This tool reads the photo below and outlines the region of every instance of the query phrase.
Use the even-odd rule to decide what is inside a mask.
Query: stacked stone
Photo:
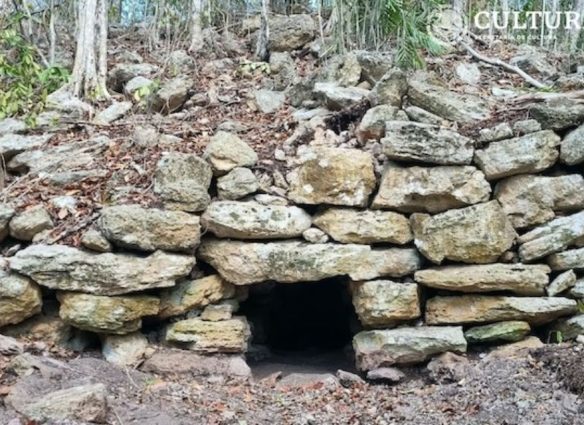
[[[18,213],[7,207],[0,211],[0,235],[34,242],[9,259],[0,280],[0,326],[14,325],[40,312],[42,303],[40,286],[57,292],[60,320],[76,328],[102,335],[105,355],[113,358],[118,347],[148,344],[139,332],[144,316],[166,323],[165,341],[201,353],[245,353],[251,333],[247,320],[236,313],[249,285],[270,281],[282,283],[309,282],[335,277],[349,280],[354,307],[364,329],[352,341],[360,370],[420,362],[442,351],[466,352],[468,344],[520,341],[534,330],[549,329],[571,339],[584,332],[584,319],[578,313],[578,299],[584,298],[584,280],[577,275],[584,265],[584,178],[569,167],[584,162],[584,150],[579,142],[584,126],[572,130],[562,139],[557,133],[584,122],[583,108],[551,105],[538,106],[534,120],[482,130],[477,141],[439,123],[470,124],[489,116],[489,106],[481,99],[448,91],[445,87],[414,76],[408,84],[402,72],[393,70],[375,80],[372,91],[328,84],[315,86],[315,93],[326,105],[347,106],[368,96],[375,106],[366,113],[357,130],[358,141],[378,143],[386,162],[382,176],[376,176],[376,157],[366,150],[316,142],[300,149],[295,168],[286,176],[286,198],[257,193],[261,186],[251,169],[259,157],[238,135],[217,132],[202,157],[172,151],[159,160],[153,187],[164,208],[147,208],[136,205],[115,205],[104,208],[96,225],[80,239],[85,249],[38,243],[53,224],[46,210],[34,208]],[[195,270],[196,256],[217,271],[207,276]],[[409,106],[400,103],[407,91]],[[358,75],[373,75],[360,67]],[[311,216],[308,206],[320,207]]]

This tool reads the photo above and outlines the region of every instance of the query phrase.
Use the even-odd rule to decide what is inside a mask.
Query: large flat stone
[[[475,151],[475,162],[482,170],[488,179],[492,180],[519,174],[540,172],[554,165],[559,156],[558,148],[561,138],[550,129],[514,138],[490,143],[486,148]]]
[[[454,291],[474,293],[504,291],[510,291],[520,295],[544,295],[545,289],[549,282],[550,267],[542,265],[505,264],[494,264],[459,266],[450,266],[420,270],[415,273],[415,281],[427,287]]]
[[[584,236],[584,211],[564,217],[557,218],[546,224],[536,228],[527,233],[520,236],[518,240],[521,245],[519,248],[519,255],[523,261],[531,261],[563,250],[567,248],[579,238]]]
[[[421,315],[418,285],[416,284],[395,282],[388,280],[374,280],[376,281],[351,282],[351,290],[353,303],[356,312],[362,325],[366,327],[391,327],[401,322],[416,319]]]
[[[523,340],[532,331],[529,323],[522,321],[505,321],[486,325],[473,327],[465,331],[464,335],[468,343],[478,343],[505,342],[515,342]]]
[[[335,83],[316,83],[314,87],[314,92],[315,96],[321,98],[327,107],[332,110],[338,110],[352,106],[365,99],[371,91],[357,87],[344,87],[340,86]]]
[[[552,270],[560,271],[572,269],[584,269],[584,248],[579,248],[577,249],[573,249],[553,254],[547,257],[547,261]]]
[[[547,102],[536,104],[530,108],[530,113],[541,125],[544,129],[562,130],[571,127],[579,125],[584,121],[584,105],[575,100],[567,98],[560,98]]]
[[[0,136],[0,154],[3,158],[3,160],[7,162],[15,156],[23,152],[40,148],[48,142],[54,134],[34,135],[5,134],[5,135]]]
[[[439,296],[429,299],[426,304],[426,323],[432,325],[457,324],[485,323],[501,321],[517,320],[526,321],[533,325],[539,325],[550,322],[562,316],[566,316],[574,313],[578,310],[576,301],[570,299],[557,297],[517,297],[474,295],[466,295],[464,296]]]
[[[256,202],[219,201],[211,203],[201,218],[204,228],[219,237],[225,238],[248,239],[268,239],[291,238],[299,236],[311,226],[311,217],[303,209],[293,206],[262,205]]]
[[[573,165],[578,164],[584,161],[584,145],[582,141],[584,137],[584,125],[580,125],[580,126],[566,135],[562,141],[560,147],[560,157],[563,162],[569,165]]]
[[[177,279],[187,276],[196,262],[194,257],[166,253],[158,251],[144,258],[125,254],[114,254],[110,253],[98,254],[63,245],[31,245],[10,258],[10,268],[28,276],[41,285],[53,289],[84,292],[101,295],[115,295],[157,288],[174,286]]]
[[[294,241],[282,241],[266,243],[250,243],[235,241],[209,239],[203,241],[198,251],[199,257],[211,265],[227,280],[237,285],[243,285],[272,280],[279,282],[293,282],[316,281],[331,277],[348,275],[354,280],[368,280],[386,276],[398,277],[408,275],[419,268],[421,260],[415,249],[399,248],[373,249],[366,245],[321,243],[316,244]]]
[[[463,207],[489,200],[491,189],[482,172],[471,166],[408,167],[404,168],[391,166],[384,173],[381,181],[379,190],[372,203],[372,208],[387,209],[393,209],[403,212],[422,212],[437,213],[451,209]]]
[[[549,177],[526,175],[510,177],[498,183],[495,192],[495,196],[500,203],[515,228],[523,228],[544,223],[554,218],[557,212],[574,211],[584,209],[584,178],[578,174],[556,177]]]
[[[363,207],[367,205],[369,196],[375,187],[376,183],[373,164],[373,158],[371,154],[355,149],[327,148],[319,148],[315,149],[308,149],[301,158],[302,164],[287,176],[291,186],[287,196],[293,201],[300,204],[319,204],[323,203],[335,205],[352,206],[359,206]]]
[[[423,326],[421,327],[406,327],[390,330],[378,330],[359,332],[353,339],[353,347],[355,351],[357,367],[363,371],[399,364],[413,364],[422,362],[434,355],[449,351],[458,352],[466,352],[467,344],[463,334],[462,327],[435,327]]]
[[[198,246],[200,239],[200,228],[199,217],[180,211],[170,211],[151,208],[144,208],[138,205],[121,205],[119,206],[107,207],[102,210],[98,225],[101,232],[110,242],[122,247],[147,251],[154,251],[158,249],[173,251],[191,251]]]
[[[80,329],[98,333],[117,334],[127,334],[138,330],[141,326],[141,318],[145,316],[156,316],[159,310],[159,301],[157,297],[140,295],[126,296],[102,296],[70,292],[62,292],[57,294],[60,302],[59,316],[67,323]]]
[[[215,322],[205,321],[199,318],[188,319],[173,323],[168,328],[166,334],[166,341],[183,344],[190,350],[203,353],[242,353],[246,351],[251,333],[247,320],[243,317],[235,317],[229,320]]]
[[[417,213],[412,215],[411,222],[415,237],[415,244],[423,255],[433,262],[439,264],[445,259],[467,263],[484,263],[495,262],[497,258],[513,245],[516,235],[514,230],[500,206],[495,200],[487,203],[479,204],[465,208],[447,211],[433,216]]]
[[[438,126],[408,121],[387,121],[385,127],[385,136],[381,141],[384,154],[390,159],[404,161],[411,161],[442,165],[465,165],[471,163],[474,152],[473,141],[451,130]]]
[[[329,235],[338,242],[347,243],[369,244],[374,243],[393,243],[402,245],[411,241],[413,237],[409,222],[405,216],[393,212],[364,210],[364,211],[342,208],[330,208],[314,216],[313,223]]]

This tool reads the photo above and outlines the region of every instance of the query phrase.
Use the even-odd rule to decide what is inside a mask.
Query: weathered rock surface
[[[356,135],[359,141],[363,142],[367,140],[378,140],[385,136],[386,122],[398,119],[400,110],[396,107],[388,105],[379,105],[368,110],[362,118],[356,131]]]
[[[259,184],[257,179],[250,169],[241,167],[236,167],[227,174],[217,179],[217,186],[218,196],[220,199],[231,200],[237,200],[255,192],[259,189]]]
[[[64,321],[79,329],[100,333],[117,334],[127,334],[138,330],[141,326],[141,318],[145,316],[155,316],[159,310],[159,301],[157,297],[140,295],[132,296],[101,296],[70,292],[60,292],[57,296],[61,304],[59,314]]]
[[[11,220],[15,213],[15,210],[10,206],[3,203],[0,207],[0,243],[8,236],[9,232],[9,224]]]
[[[464,336],[468,343],[478,343],[503,342],[515,342],[523,340],[531,332],[531,328],[528,322],[522,321],[505,321],[481,326],[473,327],[464,332]]]
[[[563,162],[569,165],[573,165],[578,164],[584,161],[584,147],[582,141],[584,137],[584,125],[582,125],[577,128],[566,135],[563,139],[560,146],[560,157]]]
[[[10,336],[0,335],[0,355],[7,356],[11,356],[21,354],[24,350],[24,344],[16,339]]]
[[[468,94],[461,94],[451,91],[444,86],[426,77],[423,74],[409,80],[408,97],[411,104],[424,109],[448,120],[464,124],[483,120],[489,117],[490,113],[489,105],[482,99],[477,96]]]
[[[490,128],[485,128],[479,131],[479,142],[485,143],[486,142],[492,142],[514,137],[513,136],[513,131],[510,126],[506,123],[502,123]]]
[[[477,150],[475,154],[475,161],[485,174],[488,180],[492,180],[519,174],[540,172],[552,166],[559,157],[558,147],[560,143],[560,137],[550,130],[545,130],[540,132],[527,134],[516,138],[490,143],[486,148]]]
[[[122,247],[147,251],[154,251],[158,249],[173,251],[191,251],[198,246],[200,239],[200,224],[198,216],[179,211],[169,211],[151,208],[144,208],[139,205],[120,205],[104,208],[98,221],[98,226],[104,236],[114,244]]]
[[[317,228],[313,227],[304,231],[302,235],[305,240],[311,243],[325,243],[329,241],[330,237],[324,232]]]
[[[388,105],[400,108],[402,105],[402,98],[407,93],[408,87],[406,73],[402,70],[398,68],[393,68],[383,75],[383,77],[376,82],[369,96],[372,105]]]
[[[15,156],[23,152],[40,148],[48,142],[52,138],[53,134],[35,135],[28,135],[6,134],[0,136],[0,154],[4,159],[7,162]]]
[[[488,201],[491,189],[482,172],[471,166],[442,166],[426,168],[422,167],[408,167],[404,168],[390,166],[384,173],[381,181],[379,190],[372,203],[372,208],[386,209],[393,209],[403,212],[423,212],[436,213],[451,209]]]
[[[530,108],[530,113],[541,125],[545,129],[560,130],[579,125],[584,121],[584,105],[574,100],[562,98],[551,101],[537,104]]]
[[[219,201],[210,204],[202,217],[202,223],[205,229],[218,237],[242,239],[268,239],[291,238],[299,236],[311,226],[311,217],[303,209],[293,206],[268,206],[253,202]]]
[[[354,280],[368,280],[383,276],[397,277],[406,275],[418,269],[420,265],[420,258],[414,249],[391,248],[385,249],[372,249],[366,245],[313,244],[294,241],[288,241],[264,243],[251,243],[222,240],[204,240],[198,251],[200,258],[212,265],[225,279],[237,285],[242,285],[272,280],[279,282],[317,281],[330,277],[348,275]]]
[[[429,299],[426,304],[426,323],[430,325],[457,324],[464,324],[519,320],[528,322],[532,325],[539,325],[550,322],[560,317],[572,314],[577,311],[576,301],[565,298],[549,297],[517,297],[474,295],[466,295],[464,296],[439,296]]]
[[[418,162],[442,165],[461,165],[468,164],[472,161],[474,149],[472,140],[448,129],[427,124],[405,121],[390,121],[385,124],[385,137],[381,140],[383,151],[389,159]]]
[[[553,270],[584,269],[584,248],[574,249],[565,251],[550,255],[547,259],[548,263]]]
[[[174,153],[170,153],[163,156],[158,163],[155,175],[154,186],[154,192],[159,195],[164,202],[166,207],[170,209],[194,212],[203,210],[208,206],[210,199],[208,192],[212,177],[212,171],[210,166],[202,159],[192,154]]]
[[[318,78],[330,82],[336,82],[339,86],[348,87],[357,86],[361,79],[362,69],[356,54],[353,52],[348,52],[350,53],[336,55],[328,59],[324,68]]]
[[[121,102],[113,102],[109,107],[102,111],[98,113],[94,119],[94,123],[102,125],[106,125],[121,118],[125,115],[131,110],[132,106],[132,102],[126,101]]]
[[[193,82],[187,78],[177,77],[162,84],[159,90],[151,96],[150,105],[150,109],[155,112],[160,112],[166,114],[171,113],[181,108],[188,98]]]
[[[355,351],[357,367],[361,370],[370,370],[397,364],[412,364],[422,362],[434,355],[448,351],[459,352],[466,352],[467,344],[464,338],[462,327],[407,327],[390,330],[379,330],[360,332],[353,339],[353,347]]]
[[[338,242],[347,243],[367,244],[388,242],[402,245],[410,242],[413,238],[412,232],[410,228],[409,220],[404,216],[393,212],[364,210],[364,211],[342,208],[330,208],[316,215],[313,219],[314,224],[329,235]]]
[[[576,284],[577,278],[573,270],[569,270],[558,275],[549,285],[546,289],[548,296],[555,296],[571,288]]]
[[[393,65],[393,57],[391,53],[377,51],[359,50],[354,52],[361,67],[362,71],[362,78],[371,84],[374,84],[384,76]]]
[[[574,286],[570,291],[569,294],[573,297],[579,299],[584,299],[584,279],[580,279],[578,280],[577,280]]]
[[[495,192],[495,196],[500,203],[515,228],[523,228],[543,223],[554,218],[556,212],[572,211],[584,209],[584,178],[577,174],[555,177],[531,176],[517,176],[506,179],[498,183]]]
[[[214,135],[210,142],[207,146],[203,156],[210,163],[213,170],[216,175],[223,175],[237,167],[245,167],[252,166],[257,162],[258,157],[254,150],[236,135],[231,133],[221,131]]]
[[[48,393],[36,400],[25,399],[11,393],[6,400],[10,406],[28,419],[40,423],[64,423],[70,421],[78,421],[82,423],[105,423],[108,411],[107,400],[107,390],[104,384],[99,383],[73,387]]]
[[[195,263],[194,257],[179,255],[169,254],[158,251],[144,258],[134,256],[126,254],[94,254],[71,247],[60,245],[47,245],[37,244],[28,247],[20,251],[10,259],[10,268],[20,273],[30,277],[41,285],[53,289],[72,291],[79,291],[101,295],[115,295],[157,288],[174,286],[177,279],[184,277],[190,272]]]
[[[494,264],[459,266],[450,266],[420,270],[415,273],[415,281],[425,286],[433,288],[455,291],[475,293],[503,291],[510,291],[520,295],[543,295],[549,280],[550,267],[543,265],[504,264]]]
[[[42,296],[40,288],[32,281],[26,277],[0,270],[0,327],[12,324],[17,324],[34,315],[40,313],[42,305]]]
[[[327,108],[331,110],[340,110],[351,106],[367,98],[370,92],[369,90],[357,87],[344,87],[340,86],[335,83],[323,83],[319,82],[314,85],[314,94],[323,101]]]
[[[94,228],[91,228],[85,232],[82,236],[80,241],[82,246],[90,250],[102,253],[108,252],[112,252],[112,246],[110,242],[105,238],[101,232]]]
[[[376,183],[373,164],[373,157],[369,153],[354,149],[328,148],[309,149],[302,158],[303,164],[288,175],[290,186],[288,197],[295,202],[302,204],[313,204],[326,203],[334,205],[357,206],[366,206],[369,196],[372,192]]]
[[[374,280],[376,281],[354,282],[351,283],[351,290],[353,303],[356,312],[362,325],[366,327],[391,327],[401,322],[416,319],[421,315],[418,285],[416,284],[394,282],[389,280]]]
[[[536,228],[527,233],[520,236],[518,240],[521,245],[519,248],[519,254],[523,261],[531,261],[565,249],[580,237],[584,236],[584,211],[564,217],[557,218],[546,224]]]
[[[159,317],[165,318],[182,314],[194,309],[200,309],[212,303],[235,296],[235,287],[218,275],[212,275],[203,278],[181,282],[174,287],[161,292],[160,307]]]
[[[125,86],[123,91],[127,96],[132,98],[137,101],[141,100],[143,96],[139,96],[143,93],[147,93],[146,88],[149,87],[148,91],[152,90],[154,86],[154,82],[150,79],[142,76],[136,76],[129,81]]]
[[[139,76],[144,77],[150,77],[158,71],[158,67],[154,65],[145,63],[139,63],[135,64],[129,63],[123,63],[115,66],[109,73],[108,86],[112,87],[116,91],[120,93],[122,92],[125,84],[134,78]]]
[[[35,235],[45,230],[53,228],[54,224],[47,210],[42,205],[38,205],[16,214],[10,221],[9,226],[10,235],[16,239],[28,241],[32,240]]]
[[[553,323],[550,327],[550,332],[559,332],[561,335],[561,340],[564,341],[576,339],[580,335],[584,335],[584,314],[580,314],[566,319],[561,319]]]
[[[183,320],[172,324],[167,328],[166,341],[185,344],[187,348],[195,352],[208,353],[242,353],[246,351],[251,333],[247,320],[243,317],[234,317],[229,320],[213,322],[204,320],[197,318]]]
[[[235,309],[233,304],[227,303],[222,303],[224,304],[209,305],[205,307],[201,314],[200,318],[205,321],[222,321],[231,319]]]
[[[267,114],[271,114],[277,111],[284,105],[285,99],[285,94],[281,92],[265,89],[255,90],[254,96],[256,105],[261,112]]]
[[[514,230],[500,206],[496,201],[486,203],[455,210],[450,210],[434,216],[416,213],[410,218],[415,237],[415,244],[423,255],[434,263],[440,263],[445,259],[467,263],[484,263],[495,262],[497,258],[513,245],[516,234]]]
[[[144,358],[145,353],[148,346],[148,342],[145,336],[139,332],[135,332],[125,335],[104,335],[102,338],[102,354],[107,361],[121,367],[136,367]]]
[[[277,15],[269,18],[270,31],[269,34],[269,47],[270,51],[279,52],[285,52],[301,48],[307,43],[314,39],[316,32],[316,24],[310,15],[306,14],[293,14],[288,16],[282,15]]]

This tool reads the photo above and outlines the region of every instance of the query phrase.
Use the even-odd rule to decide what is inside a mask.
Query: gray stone
[[[53,289],[77,291],[103,295],[114,295],[157,288],[174,286],[177,279],[187,276],[190,272],[195,263],[194,257],[166,253],[158,251],[144,258],[125,254],[114,254],[110,253],[98,254],[88,252],[64,245],[39,245],[30,246],[18,252],[15,256],[10,258],[10,265],[11,269],[30,277],[41,285]]]
[[[530,261],[564,250],[584,235],[584,211],[567,216],[557,218],[522,235],[517,239],[520,244],[519,255],[523,261]]]
[[[432,216],[426,214],[414,213],[410,219],[414,233],[416,246],[424,256],[433,262],[439,264],[445,259],[467,263],[487,263],[494,262],[507,250],[513,245],[516,235],[514,230],[499,204],[495,200],[484,204],[479,204],[461,209],[451,210]]]
[[[436,213],[488,201],[490,196],[491,189],[482,172],[471,166],[404,167],[388,166],[383,174],[378,192],[373,201],[372,208],[397,210],[403,212],[423,212]]]
[[[584,209],[584,179],[579,173],[565,176],[551,177],[524,175],[508,178],[498,183],[495,190],[495,196],[502,206],[509,219],[515,228],[524,228],[544,223],[554,218],[557,212],[566,212]]]
[[[10,205],[4,204],[0,204],[0,243],[8,236],[9,232],[9,225],[10,221],[15,214],[15,210]]]
[[[363,100],[369,95],[370,91],[368,90],[356,87],[344,87],[340,86],[335,83],[316,83],[314,87],[314,94],[321,99],[328,108],[332,110],[340,110],[354,105]]]
[[[551,325],[550,328],[551,333],[556,332],[560,334],[561,341],[564,341],[576,339],[579,335],[584,335],[584,314],[578,314],[578,315],[565,319],[561,319]]]
[[[348,275],[354,280],[368,280],[383,276],[399,277],[407,275],[420,268],[420,259],[415,249],[388,248],[373,249],[366,245],[313,244],[293,241],[258,243],[210,239],[204,240],[199,250],[199,257],[211,265],[227,280],[237,285],[243,285],[273,280],[279,282],[291,282],[316,281],[331,277]]]
[[[444,124],[445,120],[442,118],[423,109],[416,106],[409,106],[404,109],[408,117],[412,121],[433,125],[440,126]]]
[[[461,62],[456,66],[455,71],[458,78],[463,82],[467,84],[473,85],[477,85],[481,78],[481,73],[478,67],[475,63],[471,63]]]
[[[274,83],[274,89],[279,90],[284,90],[286,89],[297,81],[298,77],[295,63],[291,56],[288,52],[271,52],[269,60],[270,72],[273,77]]]
[[[389,105],[379,105],[381,106],[376,106],[368,110],[363,117],[356,131],[356,135],[359,141],[363,142],[367,140],[378,140],[385,136],[385,130],[386,122],[397,119],[398,112],[400,112],[399,108]]]
[[[145,336],[139,332],[134,332],[126,335],[103,335],[101,339],[102,345],[102,354],[107,361],[121,367],[137,367],[143,360],[148,346],[148,342]]]
[[[373,243],[392,243],[402,245],[410,242],[413,238],[408,219],[404,216],[400,214],[392,212],[366,210],[362,211],[343,208],[329,208],[319,213],[314,217],[313,221],[315,225],[328,234],[336,241],[344,243],[370,244]]]
[[[549,79],[557,76],[559,70],[547,59],[550,59],[548,54],[542,50],[539,50],[530,46],[521,46],[522,53],[510,59],[510,64],[516,66],[530,75],[537,74],[546,79]]]
[[[584,299],[584,279],[580,279],[578,280],[577,280],[573,288],[570,290],[569,295],[572,297],[579,299]]]
[[[445,290],[475,293],[486,292],[509,291],[522,295],[543,295],[545,289],[549,282],[550,267],[543,265],[505,264],[486,264],[484,265],[450,266],[420,270],[415,273],[415,281],[425,286]]]
[[[201,229],[198,216],[179,211],[169,211],[151,208],[144,208],[139,205],[119,205],[104,208],[98,221],[97,225],[101,232],[110,242],[122,247],[147,251],[154,251],[159,249],[171,251],[193,251],[200,243]]]
[[[203,155],[203,158],[209,161],[216,175],[223,175],[237,167],[247,167],[255,165],[258,159],[257,153],[236,135],[221,131],[214,135],[210,142],[207,146]]]
[[[93,228],[86,231],[82,236],[80,241],[82,246],[90,250],[102,253],[108,252],[112,252],[112,247],[111,243],[107,240],[103,234],[96,229]]]
[[[121,118],[129,112],[132,108],[132,102],[126,101],[121,102],[114,102],[108,107],[104,110],[97,114],[93,121],[97,124],[106,125]]]
[[[107,390],[104,384],[99,383],[73,387],[47,393],[35,400],[20,398],[15,394],[10,394],[7,398],[7,404],[31,421],[42,423],[63,423],[70,420],[85,423],[105,423],[108,414],[107,397]]]
[[[386,137],[381,140],[384,152],[390,160],[412,161],[442,165],[459,165],[470,164],[474,152],[473,141],[451,130],[445,128],[419,123],[407,121],[391,121],[386,123],[385,130]]]
[[[547,102],[536,104],[530,109],[530,113],[541,125],[544,129],[561,130],[571,127],[580,125],[584,120],[584,105],[568,98],[561,98]]]
[[[475,162],[483,171],[488,179],[492,180],[519,174],[540,172],[554,165],[559,155],[557,148],[561,139],[552,131],[547,130],[528,134],[516,138],[490,143],[486,148],[477,150],[475,154]]]
[[[202,223],[205,229],[219,237],[241,239],[273,239],[290,238],[299,236],[311,226],[311,217],[303,210],[294,206],[267,206],[254,202],[218,201],[210,204],[202,217]]]
[[[153,90],[155,86],[152,80],[142,76],[136,76],[127,83],[124,88],[124,93],[129,97],[137,101],[143,100],[143,98],[150,94],[150,90]],[[148,87],[150,89],[145,89]]]
[[[401,322],[417,319],[421,315],[418,285],[414,283],[401,283],[388,280],[373,280],[375,281],[351,282],[351,291],[353,304],[358,317],[362,325],[366,327],[381,328],[393,327]]]
[[[318,204],[325,203],[334,205],[355,206],[366,206],[368,199],[376,184],[373,165],[373,158],[371,154],[355,149],[327,148],[319,148],[315,149],[308,149],[301,158],[301,165],[287,176],[290,187],[287,197],[298,204]]]
[[[391,53],[383,51],[358,50],[354,52],[361,67],[362,71],[362,78],[366,81],[373,85],[385,75],[393,65],[393,57]]]
[[[219,304],[215,305],[207,305],[201,314],[200,318],[205,321],[217,321],[230,320],[234,311],[233,305],[229,304]]]
[[[388,71],[375,85],[371,91],[369,98],[373,106],[380,105],[388,105],[401,108],[402,104],[402,99],[407,92],[408,88],[406,73],[397,67]]]
[[[485,128],[479,131],[479,142],[492,142],[501,140],[513,137],[513,131],[510,126],[506,123],[502,123],[490,128]]]
[[[54,226],[52,219],[46,209],[41,204],[16,214],[10,222],[9,227],[10,235],[16,239],[27,241],[32,240],[35,235],[45,230],[52,229]]]
[[[24,121],[13,118],[5,118],[0,121],[0,136],[8,134],[12,134],[21,132],[27,129],[27,125]]]
[[[241,167],[236,167],[227,174],[218,178],[217,185],[218,196],[220,199],[233,200],[240,199],[259,190],[259,184],[257,179],[250,169]]]
[[[109,72],[108,85],[116,91],[120,93],[122,92],[125,84],[134,78],[139,76],[146,77],[151,77],[158,71],[158,67],[154,65],[145,63],[131,64],[133,63],[123,63],[117,65]]]
[[[520,321],[505,321],[486,325],[473,327],[465,331],[464,335],[467,342],[472,344],[477,343],[477,344],[495,342],[515,342],[523,340],[531,332],[531,328],[528,322]]]
[[[5,356],[11,356],[21,354],[24,350],[24,344],[16,339],[9,336],[0,335],[0,355]]]
[[[255,103],[261,112],[267,114],[272,114],[281,109],[284,104],[286,97],[283,92],[273,91],[271,90],[261,89],[254,92]]]
[[[298,49],[314,39],[316,32],[316,24],[310,15],[306,14],[293,14],[288,16],[282,15],[274,15],[269,18],[270,31],[269,32],[269,50],[275,52],[289,51]]]
[[[526,321],[533,325],[541,325],[552,321],[560,317],[570,315],[577,311],[577,302],[566,298],[552,297],[518,297],[475,295],[465,295],[463,296],[439,296],[429,299],[426,304],[426,311],[425,320],[427,324],[434,325],[484,323],[515,320]]]
[[[157,165],[154,182],[154,192],[159,195],[164,202],[166,207],[170,209],[181,210],[189,212],[194,212],[203,210],[208,206],[210,199],[208,192],[212,177],[212,169],[204,160],[193,154],[187,154],[174,152],[165,155],[160,159]]]
[[[330,239],[328,235],[324,232],[321,230],[317,228],[310,228],[306,230],[305,230],[302,235],[304,239],[308,242],[313,243],[325,243],[329,241]]]
[[[193,351],[206,354],[219,353],[242,353],[247,351],[248,341],[251,335],[249,325],[244,317],[236,316],[229,320],[219,321],[205,321],[199,318],[189,319],[176,322],[169,326],[166,333],[166,341],[183,344],[187,348]]]
[[[177,77],[162,84],[159,90],[151,96],[150,105],[150,110],[156,112],[167,114],[174,112],[181,108],[188,98],[193,84],[192,81],[182,77]]]
[[[53,134],[33,135],[4,134],[6,135],[0,135],[0,153],[6,163],[15,156],[23,152],[40,148],[48,142],[53,136]]]
[[[584,137],[584,126],[583,124],[566,135],[562,141],[560,147],[560,157],[563,162],[569,165],[573,165],[581,163],[584,161],[584,145],[583,141]]]
[[[368,380],[375,381],[382,381],[392,383],[397,383],[405,379],[406,375],[397,368],[386,367],[382,367],[368,371],[366,376]]]
[[[422,362],[434,355],[448,351],[461,352],[466,352],[467,346],[463,333],[462,327],[433,327],[424,326],[420,327],[406,327],[389,330],[379,330],[359,332],[353,339],[353,347],[355,351],[357,367],[361,370],[371,370],[397,364],[413,364]]]
[[[37,284],[26,277],[0,270],[0,327],[12,324],[17,324],[41,312],[42,302],[42,296],[41,291]]]
[[[168,57],[168,61],[169,71],[173,76],[179,75],[181,73],[187,73],[193,68],[195,64],[195,60],[184,50],[179,49],[179,50],[172,51]]]
[[[547,262],[553,270],[559,271],[573,269],[584,269],[584,248],[574,249],[568,250],[551,255],[547,258]]]
[[[531,119],[524,120],[518,121],[513,124],[513,131],[518,135],[522,135],[537,132],[542,130],[542,128],[538,121]]]
[[[558,275],[549,285],[546,289],[547,294],[551,297],[559,294],[571,288],[575,285],[577,278],[573,270],[569,270]]]
[[[467,94],[461,94],[451,91],[444,85],[425,73],[421,73],[409,79],[408,98],[411,105],[422,108],[445,119],[462,124],[468,124],[487,119],[490,115],[490,108],[487,102],[478,96]]]
[[[70,292],[60,292],[57,296],[60,303],[59,316],[67,323],[77,328],[91,332],[113,334],[126,334],[137,331],[141,326],[141,318],[145,316],[154,316],[158,314],[159,308],[159,301],[157,297],[141,295],[127,296],[103,296]]]

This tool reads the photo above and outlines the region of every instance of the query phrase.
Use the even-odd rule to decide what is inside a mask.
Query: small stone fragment
[[[309,228],[302,233],[303,238],[308,242],[317,244],[320,243],[324,243],[328,242],[330,238],[326,233],[321,230],[317,228]]]
[[[210,141],[205,150],[203,157],[210,163],[215,175],[223,175],[237,167],[247,167],[255,165],[258,159],[257,153],[235,134],[219,131]]]
[[[86,248],[90,250],[102,253],[108,252],[112,252],[112,246],[110,242],[105,238],[101,232],[93,228],[86,231],[81,238],[80,243]]]
[[[405,374],[396,368],[386,367],[381,367],[368,371],[366,376],[368,380],[375,381],[383,381],[391,383],[397,383],[401,381],[405,378]]]
[[[569,270],[562,273],[555,278],[549,285],[546,289],[548,296],[552,297],[557,295],[571,288],[575,285],[577,278],[573,270]]]
[[[102,335],[102,354],[107,361],[121,367],[136,367],[143,359],[148,346],[148,342],[145,336],[140,332],[136,332],[124,335]]]
[[[531,332],[531,328],[528,322],[520,321],[504,321],[482,326],[473,327],[464,332],[464,336],[468,343],[477,344],[495,342],[516,342],[524,339]]]
[[[218,195],[220,199],[231,200],[237,200],[255,192],[260,188],[256,177],[250,169],[241,167],[236,167],[227,174],[218,178],[217,185]]]
[[[216,321],[231,320],[233,312],[233,306],[230,304],[224,303],[226,304],[207,305],[201,314],[200,318],[205,321],[218,322]]]
[[[548,263],[552,269],[552,270],[559,271],[571,269],[584,269],[584,248],[580,248],[576,249],[568,250],[550,255],[547,259]]]
[[[52,229],[54,225],[50,215],[42,205],[39,205],[16,214],[9,223],[10,235],[16,239],[27,241],[32,240],[35,235],[45,230]]]
[[[510,126],[506,123],[501,123],[494,127],[490,128],[486,128],[479,131],[479,142],[492,142],[501,140],[513,137],[513,132]]]

